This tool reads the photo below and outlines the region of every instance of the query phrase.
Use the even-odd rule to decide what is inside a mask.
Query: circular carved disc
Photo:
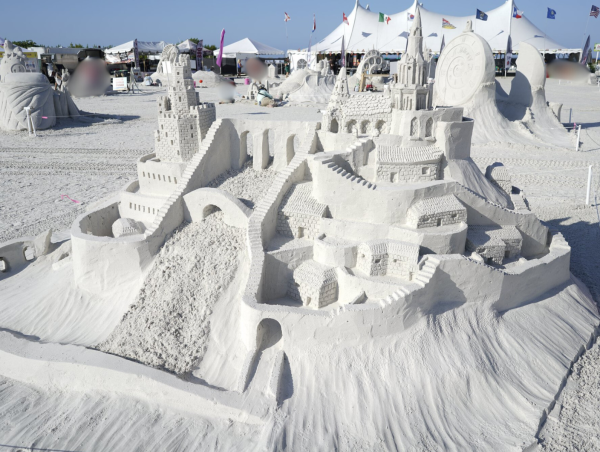
[[[448,44],[443,51],[436,70],[435,91],[436,105],[445,106],[454,106],[463,104],[469,101],[483,83],[493,81],[494,77],[493,55],[489,46],[483,39],[473,33],[463,33]]]

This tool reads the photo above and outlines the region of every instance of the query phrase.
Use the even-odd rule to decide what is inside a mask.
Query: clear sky
[[[161,0],[62,0],[58,1],[34,0],[25,3],[17,1],[5,0],[0,8],[0,15],[3,19],[0,29],[0,36],[13,40],[32,40],[47,46],[67,45],[71,42],[86,45],[118,45],[129,40],[178,42],[193,37],[204,39],[205,44],[218,44],[221,29],[226,28],[225,45],[247,37],[280,49],[294,49],[307,47],[314,12],[317,20],[317,30],[313,42],[319,41],[341,23],[343,11],[348,15],[354,7],[354,0],[261,0],[257,1],[239,0],[193,1],[189,2]],[[593,1],[600,7],[600,0],[515,0],[516,4],[532,22],[554,39],[568,48],[582,47],[583,34]],[[490,10],[502,4],[504,0],[422,0],[426,9],[457,16],[474,14],[476,9]],[[372,11],[393,14],[406,9],[412,4],[411,0],[360,0],[364,7],[368,2]],[[590,17],[588,31],[592,38],[592,44],[600,41],[600,19]],[[555,20],[546,19],[547,7],[553,8],[558,13]],[[289,41],[287,46],[284,11],[292,17],[287,26]]]

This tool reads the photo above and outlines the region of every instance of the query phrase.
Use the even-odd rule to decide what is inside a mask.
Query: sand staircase
[[[393,293],[384,299],[380,300],[380,304],[383,306],[396,302],[410,294],[425,287],[431,280],[440,262],[440,260],[434,255],[427,255],[423,266],[412,279],[410,283],[399,288]]]
[[[374,190],[378,187],[374,184],[353,173],[349,172],[335,163],[332,159],[326,159],[321,162],[322,164],[336,175],[343,179],[342,184],[344,183],[355,186],[358,185],[370,190]]]

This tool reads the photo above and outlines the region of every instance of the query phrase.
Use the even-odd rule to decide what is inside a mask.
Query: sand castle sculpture
[[[78,117],[80,113],[68,92],[63,89],[57,91],[53,90],[46,76],[40,73],[31,73],[25,72],[25,57],[22,51],[7,39],[4,45],[5,53],[0,64],[0,128],[7,130],[20,130],[27,129],[32,126],[37,130],[45,129],[55,126],[57,117]],[[29,108],[31,123],[28,128],[28,117],[25,108]]]
[[[523,375],[531,373],[547,387],[558,387],[581,346],[592,336],[599,317],[590,297],[569,275],[570,246],[559,233],[549,230],[513,193],[509,177],[499,164],[482,174],[469,157],[474,124],[461,107],[430,108],[440,95],[428,81],[428,63],[423,56],[420,14],[417,10],[397,80],[388,94],[349,93],[345,73],[341,72],[321,123],[216,119],[213,105],[200,103],[192,87],[188,57],[179,56],[171,74],[175,82],[159,103],[159,128],[155,135],[155,152],[138,161],[138,180],[129,184],[120,196],[80,216],[72,225],[70,241],[21,272],[52,273],[52,293],[30,295],[38,311],[56,299],[73,298],[71,317],[88,326],[82,336],[62,321],[59,331],[26,329],[47,342],[76,343],[111,352],[62,348],[58,354],[81,372],[91,361],[103,377],[94,379],[94,389],[128,390],[118,375],[137,374],[134,393],[148,391],[157,399],[195,412],[226,416],[235,425],[260,426],[259,442],[268,450],[311,444],[334,448],[333,438],[343,437],[348,428],[365,433],[364,445],[375,444],[389,425],[402,429],[383,441],[410,449],[439,441],[430,431],[442,431],[449,442],[468,441],[438,423],[436,413],[446,410],[441,393],[465,392],[471,396],[454,401],[474,438],[490,426],[479,421],[483,408],[470,402],[477,396],[502,408],[508,398],[528,414],[518,419],[535,434],[541,414],[553,402],[551,390],[532,402]],[[178,251],[181,228],[208,221],[220,211],[223,224],[242,233],[244,245],[235,256],[240,265],[231,284],[218,290],[221,298],[204,327],[181,334],[178,347],[164,348],[164,337],[152,336],[150,324],[166,321],[169,326],[161,335],[169,336],[175,320],[185,323],[187,317],[176,311],[184,286],[193,274],[171,274],[170,259],[185,259]],[[176,283],[170,308],[154,313],[150,323],[138,325],[142,346],[130,348],[131,333],[114,337],[114,327],[130,321],[144,304],[130,307],[137,293],[147,293],[165,273]],[[248,167],[248,142],[252,140],[251,165],[256,174],[276,173],[269,187],[250,208],[230,189],[214,188],[211,182]],[[33,246],[33,241],[17,241],[0,248],[8,277],[19,268],[18,251]],[[187,337],[202,337],[199,355],[181,370],[168,362],[185,348]],[[0,319],[0,327],[15,329],[21,305],[13,302]],[[446,79],[466,91],[477,81],[470,70]],[[496,428],[513,423],[517,409],[494,412]],[[378,412],[372,431],[364,429],[364,418],[356,413],[357,406]],[[143,364],[166,368],[187,378],[185,382]],[[210,265],[217,256],[199,253],[194,259]],[[431,402],[421,406],[412,396],[425,392]],[[397,420],[400,411],[411,419],[407,431]],[[473,72],[480,78],[484,69],[474,55]],[[469,347],[457,346],[465,328]],[[156,347],[163,364],[147,356]],[[488,362],[505,370],[497,374],[485,367]],[[203,310],[204,299],[193,300],[194,310]],[[43,374],[53,375],[55,362],[49,362]],[[479,39],[469,32],[465,39],[477,46]],[[493,373],[496,391],[485,390]],[[328,417],[342,406],[347,415]],[[537,319],[523,328],[522,318]],[[8,369],[11,355],[4,354],[3,362]],[[29,276],[32,287],[41,276]],[[448,76],[442,61],[441,77]]]
[[[465,115],[475,120],[475,125],[473,139],[475,143],[515,143],[532,146],[574,148],[576,138],[564,128],[559,120],[561,104],[549,105],[545,98],[545,89],[546,71],[544,61],[536,48],[525,42],[520,43],[517,73],[512,82],[510,94],[506,94],[495,78],[495,67],[492,50],[486,40],[473,32],[470,21],[464,33],[444,49],[437,65],[435,97],[432,104],[437,107],[459,106],[464,109]]]

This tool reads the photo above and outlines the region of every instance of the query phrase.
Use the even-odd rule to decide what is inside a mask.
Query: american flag
[[[598,18],[600,14],[600,8],[599,8],[596,6],[592,5],[590,13],[590,16],[595,16],[593,17]]]

